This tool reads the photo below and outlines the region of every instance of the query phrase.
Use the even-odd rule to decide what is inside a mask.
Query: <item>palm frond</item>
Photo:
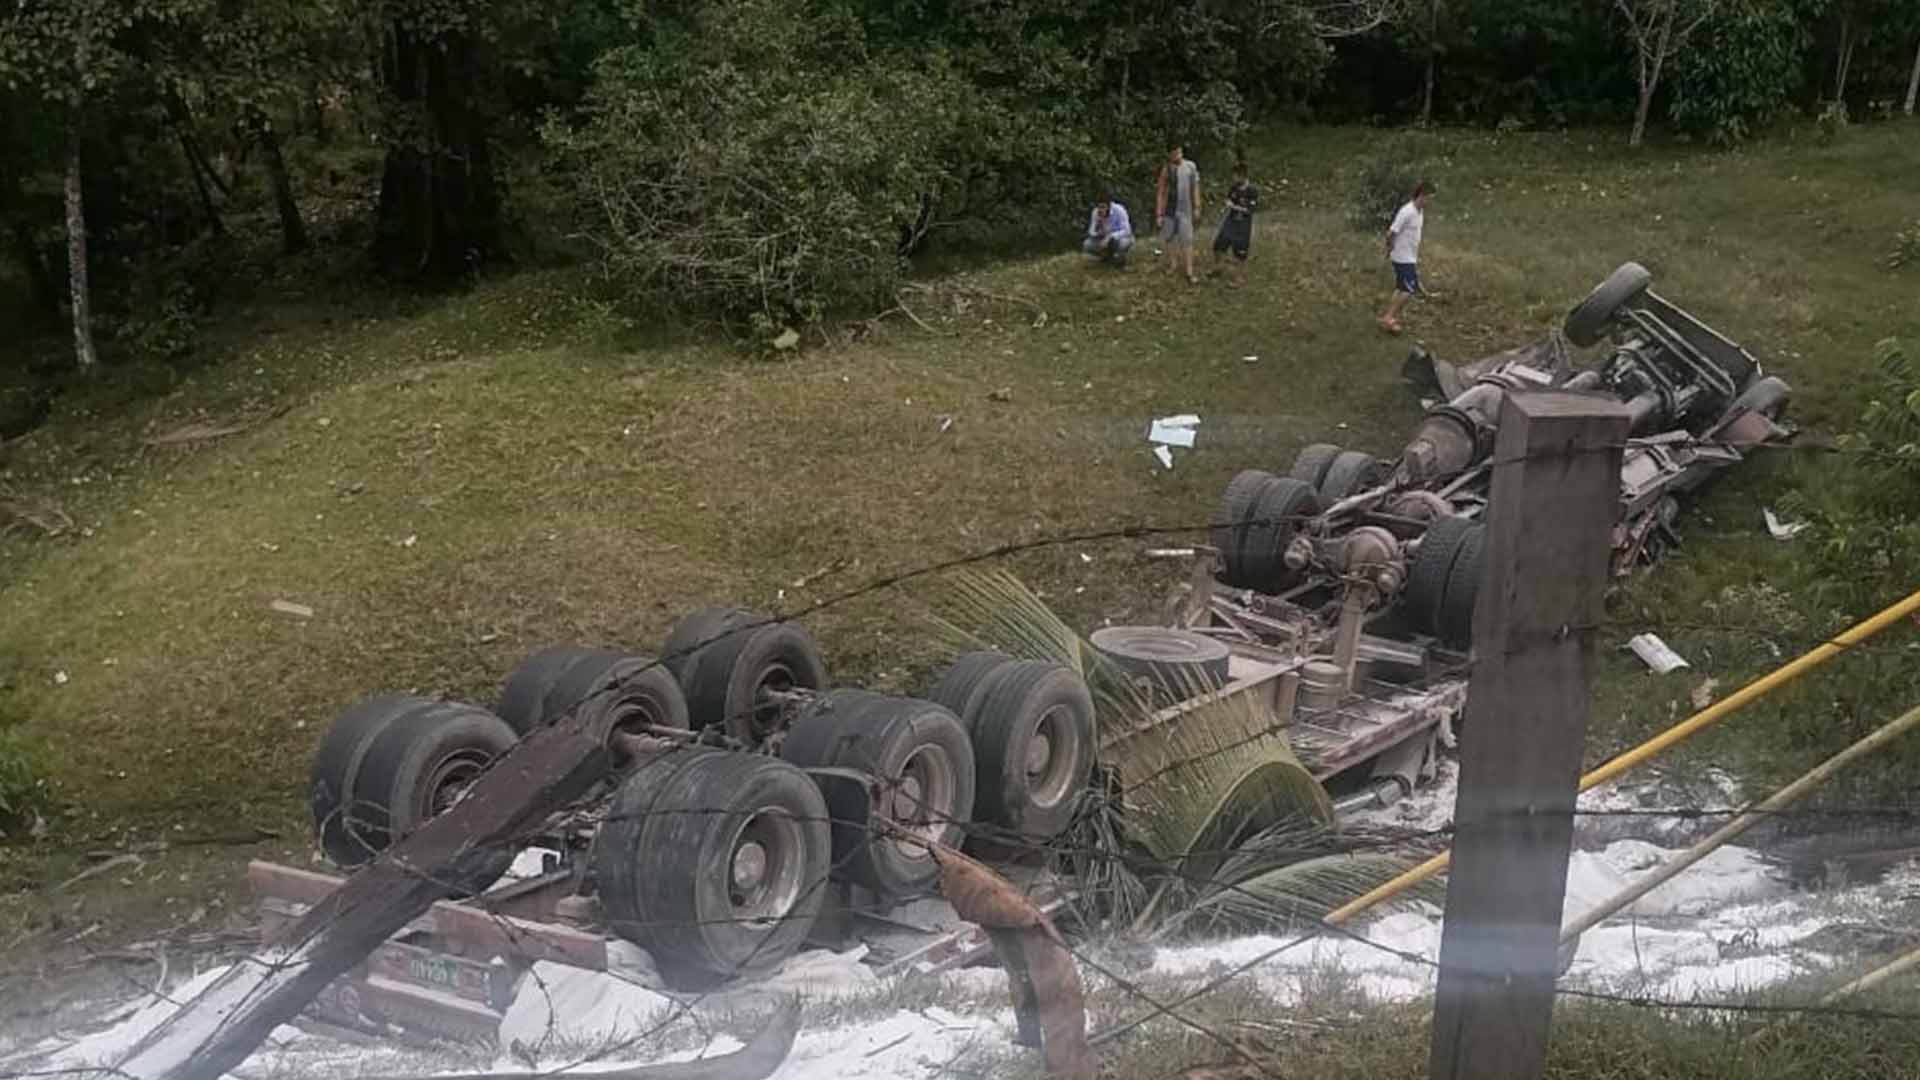
[[[1084,893],[1098,896],[1109,917],[1140,930],[1159,922],[1181,923],[1191,916],[1263,926],[1324,913],[1395,873],[1403,864],[1390,856],[1337,854],[1338,834],[1327,793],[1295,754],[1262,695],[1228,694],[1199,676],[1178,678],[1167,695],[1121,673],[1012,574],[996,570],[953,574],[931,595],[928,621],[935,643],[955,654],[984,649],[1063,664],[1083,675],[1094,695],[1103,745],[1102,774],[1112,778],[1103,798],[1090,799],[1072,833],[1070,849],[1099,851],[1103,856],[1070,859]],[[1182,703],[1175,709],[1162,708],[1164,696]]]
[[[1223,873],[1223,879],[1234,879],[1231,884],[1220,883],[1200,894],[1192,903],[1189,918],[1225,922],[1238,929],[1281,929],[1321,918],[1344,903],[1392,879],[1412,865],[1408,859],[1385,853],[1336,853],[1298,860],[1241,879],[1235,873]]]

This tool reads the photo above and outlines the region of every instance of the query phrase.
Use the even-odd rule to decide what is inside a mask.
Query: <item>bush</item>
[[[30,831],[45,804],[45,789],[44,784],[24,742],[15,728],[0,726],[0,835],[22,834]]]
[[[1789,0],[1759,0],[1736,8],[1711,24],[1708,34],[1674,56],[1670,118],[1678,130],[1722,146],[1742,141],[1776,118],[1788,107],[1793,85],[1780,73],[1798,70],[1810,41]]]
[[[1354,182],[1347,211],[1348,225],[1359,231],[1384,231],[1391,225],[1394,215],[1407,200],[1417,183],[1434,180],[1434,170],[1441,160],[1436,139],[1418,133],[1404,132],[1389,140],[1387,147],[1362,165]]]
[[[1896,233],[1894,249],[1887,259],[1888,269],[1900,269],[1913,266],[1920,266],[1920,218],[1916,218],[1906,229]]]

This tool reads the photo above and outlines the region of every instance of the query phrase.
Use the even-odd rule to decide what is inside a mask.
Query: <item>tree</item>
[[[1782,73],[1802,71],[1811,41],[1808,23],[1792,0],[1745,0],[1728,8],[1702,36],[1695,48],[1678,53],[1671,64],[1669,117],[1677,129],[1720,145],[1739,142],[1786,110],[1794,87]]]
[[[1627,21],[1628,34],[1635,48],[1638,96],[1629,145],[1637,148],[1642,144],[1652,101],[1659,86],[1663,69],[1672,53],[1682,47],[1689,37],[1712,18],[1721,5],[1721,0],[1614,0],[1615,7]]]
[[[1904,103],[1904,113],[1909,116],[1914,115],[1916,107],[1916,99],[1920,97],[1920,48],[1917,48],[1906,92]]]
[[[145,23],[178,14],[178,8],[152,0],[18,0],[0,28],[0,83],[59,118],[63,134],[63,192],[68,243],[69,279],[76,365],[89,373],[96,365],[88,268],[88,232],[83,187],[85,171],[83,136],[92,104],[136,63],[127,43]]]

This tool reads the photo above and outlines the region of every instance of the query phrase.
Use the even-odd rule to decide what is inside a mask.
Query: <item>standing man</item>
[[[1168,245],[1169,254],[1180,259],[1189,283],[1198,282],[1194,270],[1194,222],[1201,210],[1202,200],[1199,173],[1196,164],[1184,158],[1182,146],[1176,142],[1172,145],[1166,162],[1160,171],[1156,188],[1156,218],[1162,241]]]
[[[1258,207],[1259,193],[1248,178],[1248,166],[1244,160],[1236,160],[1232,172],[1232,182],[1227,195],[1227,211],[1222,221],[1213,244],[1213,250],[1216,263],[1230,248],[1234,257],[1236,270],[1229,282],[1232,287],[1238,288],[1244,286],[1246,279],[1246,267],[1253,227],[1254,214]]]
[[[1379,318],[1380,326],[1397,335],[1402,329],[1398,316],[1408,297],[1421,290],[1417,269],[1418,255],[1424,224],[1424,212],[1433,190],[1431,183],[1423,181],[1415,186],[1409,201],[1398,210],[1388,230],[1386,239],[1388,256],[1395,273],[1395,288],[1385,311]]]
[[[1124,205],[1112,199],[1110,193],[1102,193],[1093,209],[1082,249],[1090,258],[1124,268],[1129,253],[1135,242],[1128,213]]]

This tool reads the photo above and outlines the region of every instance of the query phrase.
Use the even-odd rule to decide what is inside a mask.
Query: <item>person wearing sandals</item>
[[[1421,291],[1417,265],[1424,224],[1424,211],[1434,190],[1430,183],[1423,181],[1416,185],[1408,202],[1398,210],[1386,234],[1387,253],[1395,274],[1395,286],[1386,309],[1379,317],[1380,326],[1397,335],[1402,329],[1398,316],[1408,298]]]
[[[1156,218],[1162,242],[1167,245],[1171,268],[1178,260],[1191,284],[1198,282],[1194,270],[1194,223],[1202,208],[1201,182],[1197,165],[1183,156],[1183,147],[1176,142],[1171,146],[1167,160],[1159,173],[1156,188]]]

